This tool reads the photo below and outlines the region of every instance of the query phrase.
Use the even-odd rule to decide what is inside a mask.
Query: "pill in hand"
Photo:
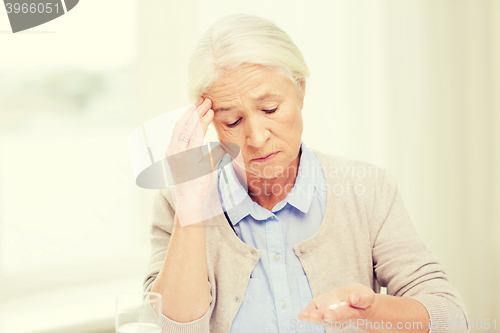
[[[347,305],[347,302],[343,301],[338,304],[331,304],[329,307],[330,310],[334,310],[338,308],[340,306]]]
[[[329,307],[330,310],[334,310],[338,308],[338,304],[331,304]]]

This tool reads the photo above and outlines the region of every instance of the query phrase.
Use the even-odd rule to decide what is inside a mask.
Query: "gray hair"
[[[189,76],[188,91],[189,99],[193,101],[197,99],[225,72],[242,65],[261,65],[271,69],[279,69],[284,76],[290,79],[295,83],[296,87],[309,76],[308,69],[301,52],[291,39],[288,34],[272,22],[261,17],[244,14],[233,14],[221,18],[214,23],[200,39],[189,61]]]

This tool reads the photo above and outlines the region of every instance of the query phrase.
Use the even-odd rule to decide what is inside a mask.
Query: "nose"
[[[258,116],[251,116],[253,117],[248,117],[245,123],[246,144],[253,147],[260,148],[264,146],[270,135],[270,131],[266,128],[266,122]]]

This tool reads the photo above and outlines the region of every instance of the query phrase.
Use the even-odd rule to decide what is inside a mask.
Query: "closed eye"
[[[275,109],[267,110],[262,110],[268,114],[274,113],[278,108],[273,108]]]
[[[230,124],[227,124],[226,126],[231,128],[236,126],[240,123],[241,119],[241,118],[239,119],[235,122]],[[271,114],[277,111],[278,107],[275,108],[270,110],[262,110],[267,114]]]
[[[241,120],[241,118],[239,119],[235,122],[231,124],[227,124],[226,126],[230,127],[234,127],[239,124],[239,123]]]

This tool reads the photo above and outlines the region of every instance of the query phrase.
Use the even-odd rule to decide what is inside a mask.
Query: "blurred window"
[[[96,282],[141,277],[145,272],[149,247],[146,224],[139,218],[138,190],[133,180],[128,153],[128,135],[135,126],[134,75],[137,47],[136,1],[130,0],[124,1],[110,0],[105,2],[80,2],[73,10],[62,17],[36,28],[15,34],[3,34],[0,61],[0,299],[4,302],[26,295],[70,287],[83,287]],[[1,21],[0,31],[11,30],[7,21]],[[109,21],[108,14],[116,11],[116,17]]]

